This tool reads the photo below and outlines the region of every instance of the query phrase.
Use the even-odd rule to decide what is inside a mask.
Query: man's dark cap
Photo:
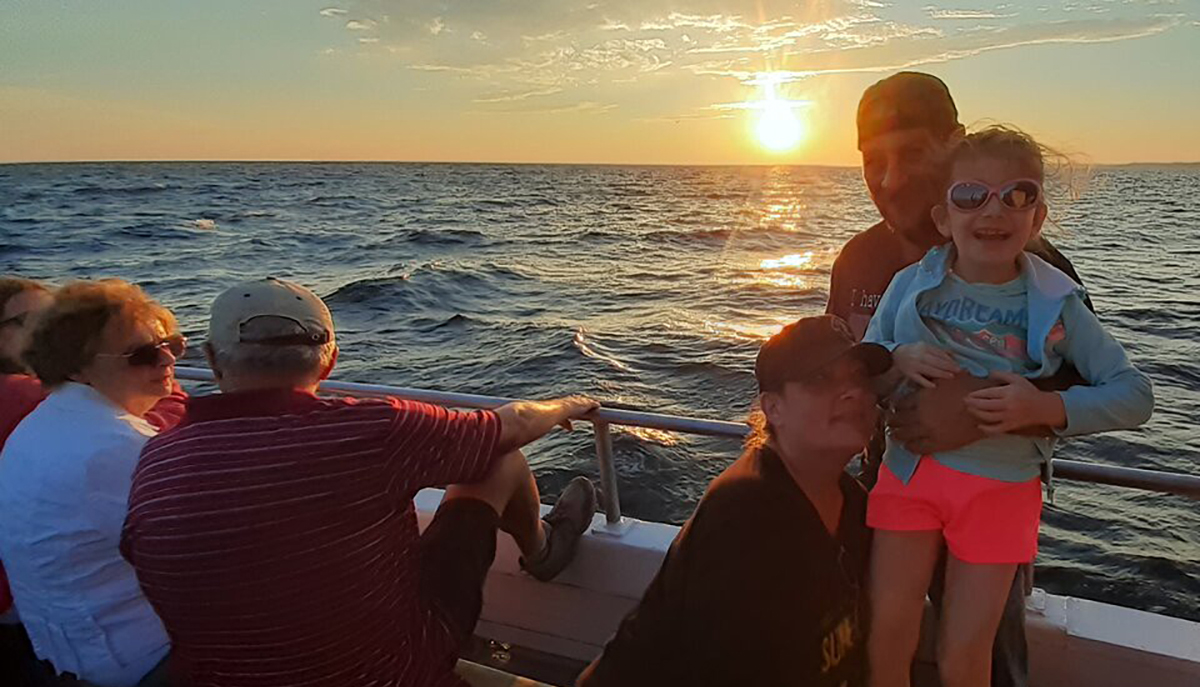
[[[909,129],[924,129],[937,136],[946,136],[960,127],[957,110],[948,88],[942,80],[930,74],[906,71],[897,73],[878,82],[866,89],[860,101],[857,113],[858,146],[861,151],[865,142],[878,135]]]
[[[869,343],[857,343],[849,326],[842,318],[831,314],[804,318],[786,326],[760,347],[755,366],[755,374],[760,392],[781,390],[787,382],[800,381],[823,369],[845,355],[852,355],[863,362],[872,377],[888,370],[892,363],[891,353],[881,345]]]

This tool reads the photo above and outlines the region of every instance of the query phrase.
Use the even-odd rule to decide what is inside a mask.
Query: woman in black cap
[[[863,590],[870,533],[865,524],[866,493],[844,469],[873,433],[878,412],[869,379],[891,367],[890,354],[879,345],[858,344],[842,319],[829,315],[802,319],[788,326],[761,347],[755,366],[760,410],[751,415],[755,428],[742,455],[711,484],[692,517],[682,529],[638,607],[625,619],[600,658],[579,677],[578,687],[689,685],[744,687],[790,684],[838,687],[865,683],[864,601]]]

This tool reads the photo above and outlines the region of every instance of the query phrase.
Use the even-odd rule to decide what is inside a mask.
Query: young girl
[[[1060,437],[1134,427],[1147,421],[1154,405],[1150,380],[1131,366],[1122,347],[1105,331],[1083,301],[1083,289],[1063,273],[1023,249],[1038,236],[1045,218],[1043,148],[1028,136],[1011,128],[991,127],[965,137],[950,155],[950,178],[944,202],[932,210],[938,229],[951,243],[931,250],[921,261],[895,275],[863,339],[893,348],[896,369],[909,383],[925,386],[962,372],[995,380],[998,385],[970,394],[965,403],[988,437],[963,448],[927,456],[914,455],[889,436],[884,466],[869,499],[868,524],[875,529],[871,575],[872,623],[868,649],[872,687],[907,686],[927,591],[943,542],[948,550],[945,592],[937,642],[939,669],[944,687],[989,685],[992,643],[1017,566],[1034,560],[1041,509],[1040,473],[1049,466],[1054,438],[1009,434],[1021,428],[1043,425]],[[1067,361],[1090,383],[1061,392],[1040,392],[1028,379],[1052,376]]]

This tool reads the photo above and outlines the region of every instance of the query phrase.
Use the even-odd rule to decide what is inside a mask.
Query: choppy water
[[[653,411],[725,419],[743,419],[753,394],[752,359],[760,341],[782,323],[823,310],[830,266],[841,244],[877,218],[855,169],[355,164],[151,164],[0,165],[0,271],[55,281],[117,275],[139,283],[178,314],[186,333],[200,341],[209,301],[236,279],[272,275],[304,282],[326,297],[339,327],[340,378],[509,396],[540,397],[579,391]],[[1058,453],[1062,457],[1155,469],[1200,472],[1200,295],[1200,167],[1102,168],[1082,199],[1061,207],[1060,227],[1050,234],[1081,272],[1103,319],[1156,382],[1159,409],[1147,428],[1072,441]],[[1037,583],[1047,589],[1200,620],[1200,505],[1180,498],[1065,482],[1045,514]],[[738,454],[736,442],[643,431],[623,431],[615,437],[624,511],[637,517],[679,522],[686,518],[708,481]],[[544,439],[530,452],[544,490],[551,495],[576,472],[594,473],[590,431]]]

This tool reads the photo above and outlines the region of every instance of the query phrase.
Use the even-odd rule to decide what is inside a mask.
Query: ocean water
[[[578,392],[656,412],[733,420],[744,419],[755,390],[751,368],[758,344],[780,325],[824,309],[830,267],[842,243],[877,219],[856,169],[785,167],[732,168],[398,164],[141,163],[0,166],[0,271],[55,281],[116,275],[138,283],[174,310],[193,343],[202,341],[208,304],[224,287],[244,278],[272,275],[305,283],[326,299],[336,318],[342,355],[335,378],[517,397],[542,397]],[[1059,457],[1160,470],[1200,473],[1200,166],[1098,168],[1080,199],[1056,198],[1049,235],[1078,268],[1104,321],[1156,383],[1158,409],[1144,429],[1066,441]],[[1183,498],[1062,481],[1044,516],[1036,584],[1049,590],[1200,620],[1200,504]],[[631,516],[679,523],[687,517],[708,482],[739,454],[735,441],[620,428],[614,437],[623,509]],[[591,433],[585,428],[542,439],[528,453],[548,497],[574,474],[595,474]],[[202,363],[197,345],[185,362]]]

